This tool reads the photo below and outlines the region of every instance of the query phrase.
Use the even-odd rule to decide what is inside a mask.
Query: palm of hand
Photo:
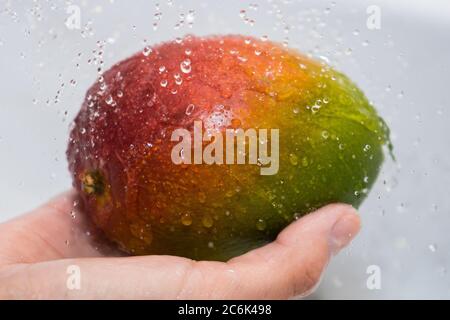
[[[96,235],[85,216],[73,207],[75,196],[73,191],[58,197],[38,209],[9,222],[0,224],[0,298],[27,298],[121,299],[271,299],[287,298],[299,295],[307,295],[317,284],[330,256],[348,244],[359,229],[359,218],[350,206],[339,204],[329,205],[293,223],[282,232],[274,242],[226,262],[197,261],[173,256],[151,256],[125,257],[107,246]],[[74,265],[80,270],[80,287],[73,290],[67,285],[68,267]]]

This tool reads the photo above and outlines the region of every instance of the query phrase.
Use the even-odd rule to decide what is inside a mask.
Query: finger
[[[282,231],[274,242],[229,261],[224,268],[200,262],[200,266],[193,270],[185,287],[185,297],[192,295],[202,298],[241,298],[245,299],[280,298],[287,298],[310,293],[318,283],[331,255],[335,254],[349,243],[359,230],[360,226],[360,220],[356,212],[351,206],[340,204],[333,204],[325,207],[295,222]],[[200,290],[205,287],[211,290]],[[220,282],[221,286],[213,285]],[[200,282],[203,286],[197,286]]]
[[[349,242],[359,229],[359,219],[352,207],[344,205],[330,205],[295,222],[282,232],[275,242],[236,258],[226,263],[201,261],[197,262],[183,258],[164,256],[77,259],[65,260],[22,266],[6,275],[1,279],[5,288],[10,288],[9,284],[16,287],[8,292],[19,296],[24,295],[31,295],[43,298],[59,298],[63,297],[93,299],[98,298],[172,299],[176,298],[189,299],[241,299],[285,298],[308,293],[317,283],[330,255],[337,252]],[[81,279],[79,290],[69,290],[66,283],[69,278],[66,270],[71,264],[79,268]]]
[[[0,299],[149,299],[175,299],[183,286],[184,280],[194,261],[183,258],[171,256],[141,256],[143,257],[99,258],[91,258],[69,259],[27,264],[14,265],[0,270]]]

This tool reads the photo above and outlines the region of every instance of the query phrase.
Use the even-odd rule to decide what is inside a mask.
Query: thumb
[[[349,244],[359,231],[360,227],[360,218],[356,211],[352,206],[344,204],[333,204],[324,207],[306,216],[289,226],[278,235],[277,239],[277,243],[286,244],[292,246],[300,246],[312,248],[310,246],[320,247],[327,250],[331,254],[336,254],[342,249]]]
[[[340,204],[332,204],[324,207],[294,222],[281,232],[275,241],[263,247],[231,260],[228,264],[234,266],[244,280],[240,284],[238,292],[233,292],[244,298],[286,298],[299,295],[307,295],[316,287],[329,260],[330,256],[337,253],[348,244],[358,232],[360,227],[360,220],[355,209],[348,205]]]

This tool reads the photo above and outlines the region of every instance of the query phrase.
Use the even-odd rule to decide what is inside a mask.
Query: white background
[[[375,187],[360,210],[364,228],[350,248],[332,261],[314,298],[450,298],[450,277],[447,271],[450,260],[450,79],[450,2],[444,0],[402,1],[322,1],[314,0],[293,1],[159,1],[162,17],[154,31],[155,1],[0,1],[0,222],[25,212],[71,186],[65,155],[69,124],[78,110],[87,88],[95,81],[97,65],[88,63],[94,56],[98,40],[106,41],[104,59],[106,68],[144,47],[144,40],[151,44],[186,34],[239,33],[259,36],[268,35],[271,40],[288,41],[288,45],[327,59],[357,82],[391,127],[397,162],[387,161]],[[70,30],[63,24],[67,17],[66,8],[70,2],[81,7],[81,30]],[[366,269],[370,264],[381,267],[382,290],[368,290],[366,286]],[[375,4],[381,8],[381,30],[368,30],[366,7]],[[180,12],[187,14],[190,9],[195,11],[192,29],[185,25],[176,30]],[[248,18],[254,20],[253,27],[238,15],[241,10],[246,10]],[[249,3],[258,3],[258,10],[249,8]]]

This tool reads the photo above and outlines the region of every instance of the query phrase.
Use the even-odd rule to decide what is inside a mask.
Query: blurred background
[[[391,128],[396,161],[388,160],[368,198],[360,209],[363,225],[362,232],[348,250],[332,260],[320,286],[312,298],[324,299],[431,298],[450,298],[450,118],[450,2],[446,0],[373,0],[294,0],[208,1],[164,0],[157,1],[93,0],[72,1],[44,0],[0,0],[0,223],[31,209],[71,186],[65,154],[70,124],[79,109],[87,89],[100,73],[116,62],[149,45],[191,33],[197,35],[239,33],[278,41],[324,60],[347,74],[361,87]]]

